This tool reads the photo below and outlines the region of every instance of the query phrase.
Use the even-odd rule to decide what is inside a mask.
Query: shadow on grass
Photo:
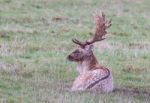
[[[150,90],[145,91],[147,90],[141,90],[137,88],[115,88],[113,91],[114,94],[121,94],[127,96],[131,96],[129,95],[133,96],[137,96],[144,97],[146,99],[150,99],[149,96],[150,98]]]
[[[118,98],[118,97],[121,98],[126,98],[124,99],[129,98],[129,99],[134,98],[135,100],[137,99],[141,101],[145,101],[149,103],[150,99],[150,90],[149,88],[145,88],[141,89],[143,88],[128,87],[124,86],[126,87],[115,87],[113,91],[108,93],[105,93],[97,91],[92,91],[88,90],[84,91],[71,91],[72,83],[70,82],[74,80],[68,80],[70,81],[66,81],[68,82],[66,83],[62,85],[61,84],[61,89],[59,90],[63,93],[67,93],[66,92],[72,95],[72,94],[76,96],[80,95],[84,95],[82,96],[87,95],[94,96],[95,98],[95,96],[110,97],[114,97],[114,96]]]
[[[145,99],[150,100],[150,90],[141,90],[137,88],[133,88],[126,87],[122,88],[116,88],[111,92],[113,93],[109,93],[115,95],[120,95],[129,97],[130,96],[135,97],[139,97],[137,98],[141,97]],[[73,93],[78,93],[76,94],[81,93],[91,93],[102,95],[100,94],[104,94],[106,93],[94,92],[90,91],[86,90],[88,91],[78,91]],[[71,93],[71,85],[70,84],[65,86],[67,88],[63,88],[63,91],[67,91]]]

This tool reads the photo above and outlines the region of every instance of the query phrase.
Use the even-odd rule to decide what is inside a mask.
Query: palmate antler
[[[89,41],[82,42],[76,39],[71,40],[74,42],[74,43],[79,45],[83,48],[87,45],[89,45],[98,41],[104,40],[106,38],[103,38],[107,33],[106,29],[110,27],[111,25],[111,21],[107,21],[105,18],[105,16],[103,12],[101,12],[101,14],[96,13],[95,16],[96,30],[93,38]]]

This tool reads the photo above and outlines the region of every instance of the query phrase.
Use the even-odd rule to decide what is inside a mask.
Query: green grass
[[[150,32],[150,1],[148,0],[96,0],[0,0],[0,102],[13,103],[99,103],[149,103],[150,101],[148,97],[150,94]],[[73,81],[78,74],[75,69],[76,68],[76,64],[66,60],[66,56],[76,47],[71,41],[72,38],[80,38],[81,40],[85,40],[91,36],[88,34],[94,30],[94,23],[92,15],[96,10],[100,10],[104,11],[108,18],[112,19],[112,26],[109,30],[110,34],[105,41],[113,48],[111,49],[107,49],[103,52],[100,52],[96,45],[94,52],[101,63],[112,70],[114,79],[114,86],[119,90],[115,92],[106,94],[86,92],[81,92],[73,93],[69,91],[73,82]],[[143,92],[147,90],[147,93]]]

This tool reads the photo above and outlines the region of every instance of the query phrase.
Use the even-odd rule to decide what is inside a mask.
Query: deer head
[[[69,56],[68,54],[68,59],[71,61],[77,61],[75,62],[83,61],[87,59],[92,55],[93,55],[92,49],[93,45],[88,45],[83,48],[79,46],[77,49],[75,49]]]
[[[107,33],[106,29],[110,27],[111,25],[111,21],[107,21],[105,18],[105,16],[103,12],[99,14],[97,13],[96,12],[94,19],[95,17],[96,29],[95,33],[92,39],[88,41],[87,40],[83,42],[80,41],[76,39],[72,39],[73,42],[78,45],[78,48],[73,51],[69,56],[68,54],[68,58],[70,61],[74,61],[78,62],[86,60],[90,57],[93,56],[92,48],[93,46],[92,44],[96,42],[101,41],[105,39],[104,37]]]

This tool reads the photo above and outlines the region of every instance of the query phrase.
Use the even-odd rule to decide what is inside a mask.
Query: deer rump
[[[113,89],[112,80],[112,76],[110,71],[109,71],[110,70],[106,68],[104,69],[108,71],[103,71],[102,69],[96,69],[85,73],[78,76],[74,82],[72,87],[72,91],[79,91],[90,90],[94,91],[92,90],[103,92],[109,92],[113,90],[112,87]]]

